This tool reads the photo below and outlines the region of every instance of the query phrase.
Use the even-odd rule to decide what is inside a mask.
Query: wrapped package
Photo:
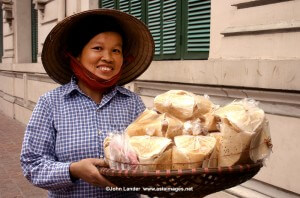
[[[145,171],[149,171],[166,169],[170,169],[171,168],[172,160],[172,156],[171,158],[172,152],[171,143],[172,143],[171,139],[163,137],[149,136],[145,135],[147,136],[134,136],[129,139],[130,144],[135,151],[138,157],[139,163],[139,170]]]
[[[157,135],[157,136],[162,133],[163,123],[164,125],[163,119],[164,121],[164,115],[160,114],[153,110],[146,109],[137,119],[126,128],[126,134],[131,137],[132,136],[152,135]]]
[[[216,144],[210,156],[207,157],[204,161],[202,165],[202,168],[214,168],[218,167],[218,156],[220,151],[220,147],[222,139],[223,138],[222,133],[218,132],[212,132],[214,133],[209,133],[209,136],[211,136],[215,138],[216,140]]]
[[[199,135],[203,133],[205,133],[203,128],[202,127],[201,121],[198,117],[197,119],[191,120],[189,120],[183,123],[183,133],[181,134],[186,135]]]
[[[249,150],[251,139],[253,135],[253,133],[237,131],[227,122],[223,122],[220,124],[220,128],[222,135],[222,136],[219,153],[218,156],[218,165],[219,167],[226,166],[231,166],[237,164],[241,163],[240,164],[249,162]]]
[[[180,120],[174,117],[167,113],[160,114],[156,112],[153,110],[146,109],[135,121],[126,128],[126,134],[128,134],[128,136],[141,136],[145,135],[156,136],[172,138],[178,135],[182,135],[183,124]]]
[[[171,90],[167,92],[166,92],[155,97],[154,101],[154,105],[155,109],[162,113],[168,113],[179,119],[183,121],[187,121],[187,120],[200,117],[210,111],[213,105],[211,101],[205,97],[196,95],[190,92],[185,91],[181,90]]]
[[[205,158],[211,154],[216,144],[216,140],[214,137],[208,136],[201,136],[184,135],[180,136],[176,136],[174,139],[175,146],[173,147],[172,160],[173,166],[172,164],[172,169],[181,169],[196,168],[201,167],[203,162]]]
[[[255,134],[251,141],[250,146],[250,152],[249,154],[252,161],[255,162],[266,159],[268,158],[272,150],[272,145],[270,133],[269,123],[267,119],[265,119],[261,130]]]
[[[109,136],[105,138],[104,143],[104,147],[105,159],[106,161],[112,169],[125,170],[131,170],[136,169],[138,164],[139,164],[138,157],[136,153],[129,143],[129,137],[125,134],[110,134]]]
[[[203,115],[204,119],[204,121],[202,125],[202,126],[205,131],[212,132],[217,131],[219,130],[217,126],[217,119],[215,115],[214,116],[214,112],[213,110]]]
[[[238,131],[245,131],[254,133],[258,131],[262,126],[263,120],[264,122],[265,115],[264,111],[262,109],[258,108],[258,105],[256,101],[249,99],[244,99],[239,101],[235,101],[225,106],[218,109],[214,112],[215,115],[222,120],[227,119],[234,128]]]
[[[220,130],[223,136],[221,143],[220,150],[218,158],[218,166],[231,166],[236,164],[240,164],[247,163],[251,162],[249,153],[250,149],[250,144],[253,138],[262,128],[265,118],[265,114],[262,109],[258,108],[258,103],[254,100],[248,99],[244,99],[239,101],[235,101],[225,106],[218,109],[214,112],[215,116],[220,120]]]

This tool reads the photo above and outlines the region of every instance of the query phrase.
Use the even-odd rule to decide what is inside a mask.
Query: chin
[[[114,76],[107,76],[99,75],[95,75],[98,77],[104,80],[108,80],[112,78]]]

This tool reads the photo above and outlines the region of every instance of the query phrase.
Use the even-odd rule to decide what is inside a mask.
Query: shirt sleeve
[[[55,143],[56,139],[55,130],[53,126],[53,114],[51,106],[49,102],[47,101],[45,96],[42,96],[39,100],[33,112],[29,122],[26,129],[22,147],[21,156],[21,164],[25,177],[32,183],[36,186],[49,190],[59,189],[73,185],[72,181],[70,177],[69,169],[70,163],[58,162],[56,158],[55,151]]]

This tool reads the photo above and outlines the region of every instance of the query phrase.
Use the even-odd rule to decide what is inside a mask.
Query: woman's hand
[[[103,159],[89,158],[87,158],[71,164],[70,167],[70,174],[75,178],[79,178],[95,186],[102,187],[104,187],[103,188],[108,186],[112,187],[116,187],[115,185],[110,182],[100,174],[96,166],[107,166],[107,165]]]

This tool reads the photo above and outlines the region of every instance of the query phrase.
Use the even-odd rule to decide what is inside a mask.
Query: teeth
[[[96,67],[99,69],[103,71],[108,71],[112,70],[112,68],[106,67]]]

